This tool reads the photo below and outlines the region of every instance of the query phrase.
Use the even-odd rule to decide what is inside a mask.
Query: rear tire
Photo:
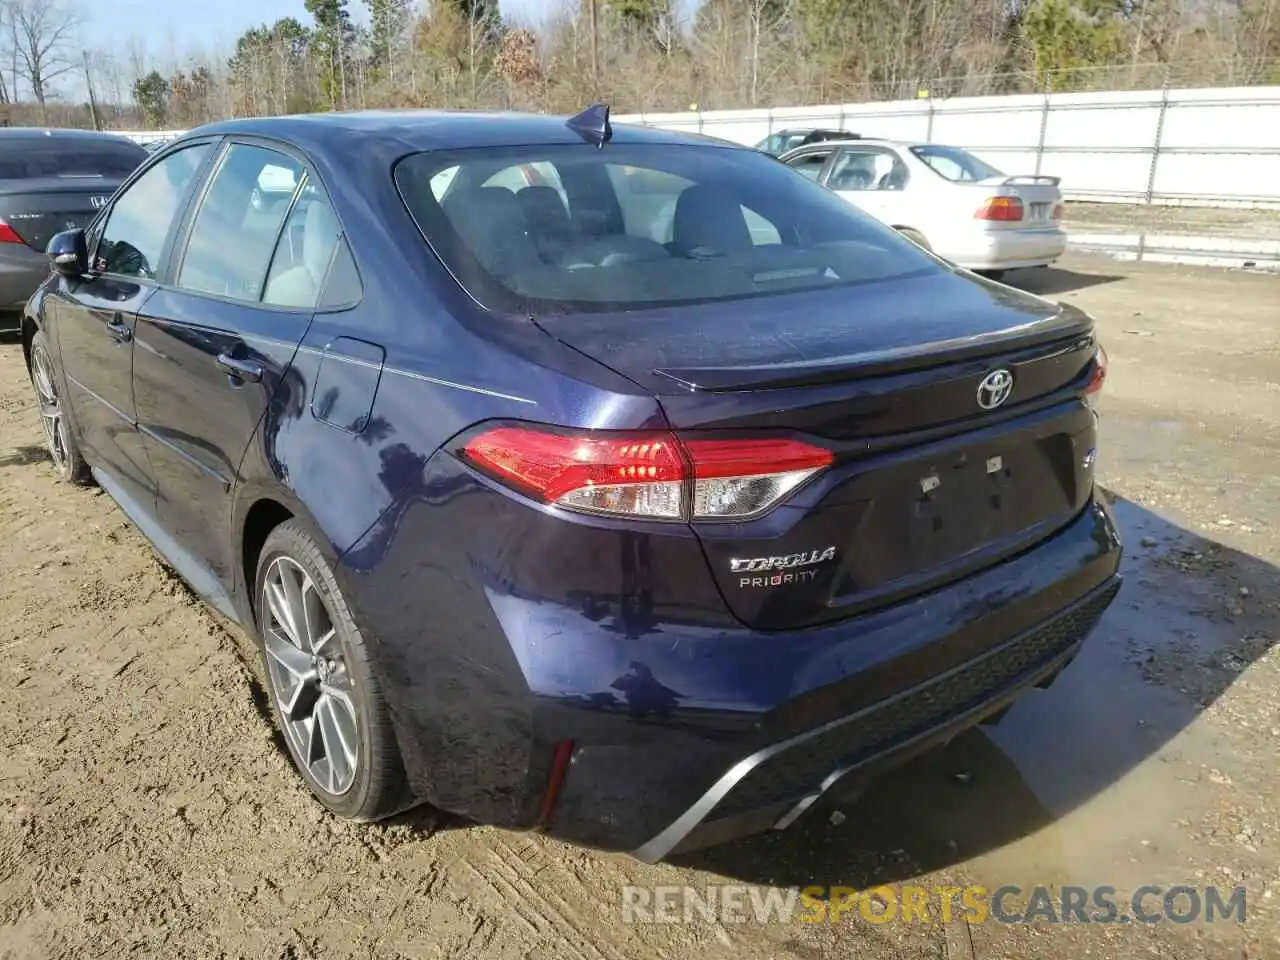
[[[295,766],[314,795],[335,815],[357,821],[372,821],[387,817],[410,805],[404,769],[382,690],[371,666],[369,651],[330,568],[315,541],[298,520],[289,520],[272,530],[262,547],[255,579],[255,608],[259,639],[273,712]]]
[[[907,227],[898,227],[897,229],[900,234],[918,245],[927,251],[933,251],[926,237],[920,231]]]
[[[59,395],[57,378],[47,340],[43,331],[37,330],[33,335],[30,348],[30,367],[29,374],[36,397],[47,449],[60,480],[78,486],[88,486],[93,484],[92,474],[80,451],[69,415],[69,411]]]

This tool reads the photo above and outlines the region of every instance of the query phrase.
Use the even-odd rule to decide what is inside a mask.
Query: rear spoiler
[[[1015,175],[1007,177],[1002,181],[1002,185],[1011,185],[1017,183],[1041,183],[1056,187],[1060,184],[1061,178],[1056,176],[1042,175]]]

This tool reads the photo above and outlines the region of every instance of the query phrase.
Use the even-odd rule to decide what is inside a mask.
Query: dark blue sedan
[[[341,817],[375,820],[422,801],[481,822],[535,830],[648,859],[791,823],[883,768],[999,713],[1066,666],[1117,592],[1120,539],[1095,483],[1096,400],[1107,366],[1089,315],[959,271],[758,151],[653,129],[612,127],[602,107],[576,117],[390,112],[243,120],[202,127],[163,147],[126,181],[86,229],[57,234],[48,247],[54,271],[25,308],[23,342],[53,461],[69,483],[98,482],[198,594],[260,641],[270,699],[293,761],[319,802]]]

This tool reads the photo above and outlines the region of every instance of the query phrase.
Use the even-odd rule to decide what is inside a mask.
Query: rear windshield
[[[928,145],[912,147],[912,152],[935,172],[947,179],[955,182],[983,180],[1003,176],[1003,172],[965,150],[955,147]]]
[[[147,157],[146,151],[140,146],[127,142],[73,140],[48,138],[48,140],[22,141],[5,141],[0,156],[0,179],[22,179],[52,177],[99,177],[111,179],[124,179]]]
[[[756,151],[716,147],[609,143],[602,149],[580,144],[420,153],[401,160],[394,173],[401,195],[426,239],[463,287],[483,305],[493,310],[531,314],[621,311],[687,303],[728,300],[876,281],[942,269],[916,246],[830,192]]]

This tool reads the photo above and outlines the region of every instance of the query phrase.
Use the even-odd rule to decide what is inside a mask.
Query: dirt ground
[[[1103,402],[1101,473],[1127,537],[1126,586],[1081,656],[1050,690],[1026,697],[991,733],[976,731],[886,777],[863,796],[790,831],[692,855],[657,867],[417,811],[378,827],[345,825],[322,813],[294,776],[265,717],[242,637],[225,630],[190,597],[104,494],[57,485],[43,450],[19,346],[0,343],[0,922],[0,958],[468,958],[568,960],[818,958],[1232,958],[1280,957],[1280,654],[1275,647],[1280,591],[1280,278],[1075,257],[1058,269],[1010,275],[1011,283],[1078,303],[1096,314],[1113,364]],[[729,883],[781,885],[1107,884],[1128,892],[1142,885],[1246,886],[1246,922],[1130,924],[872,923],[853,915],[837,923],[623,924],[621,886]]]

